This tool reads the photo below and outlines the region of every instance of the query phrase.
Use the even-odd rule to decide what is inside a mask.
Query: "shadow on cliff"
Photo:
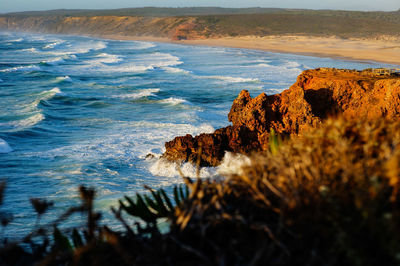
[[[380,119],[384,117],[390,118],[399,117],[400,113],[400,77],[396,75],[375,75],[370,71],[342,70],[336,69],[322,68],[313,70],[306,70],[298,77],[297,82],[288,89],[279,94],[268,96],[264,93],[252,98],[247,90],[243,90],[233,102],[228,118],[232,125],[218,130],[210,134],[203,134],[193,137],[189,135],[182,137],[178,137],[166,143],[166,151],[162,157],[171,161],[187,161],[195,163],[200,146],[202,147],[201,166],[215,166],[219,165],[226,151],[245,154],[267,150],[271,130],[281,135],[300,135],[321,125],[327,118],[339,115],[346,119]]]

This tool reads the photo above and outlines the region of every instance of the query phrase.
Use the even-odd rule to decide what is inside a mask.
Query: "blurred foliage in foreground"
[[[80,187],[82,205],[71,209],[53,224],[35,230],[23,240],[30,248],[21,248],[21,243],[2,243],[0,261],[2,265],[66,265],[283,265],[400,265],[400,259],[400,171],[400,122],[383,119],[371,122],[347,121],[336,119],[327,121],[324,126],[304,136],[293,138],[273,147],[273,151],[253,156],[250,164],[243,167],[237,174],[214,180],[191,180],[184,177],[185,186],[175,187],[173,201],[162,190],[156,191],[150,190],[149,195],[139,195],[134,199],[128,198],[120,203],[120,208],[111,210],[124,226],[125,232],[116,232],[105,226],[98,226],[100,215],[93,210],[94,190]],[[73,212],[82,212],[87,214],[87,227],[82,231],[63,232],[56,227]],[[35,198],[32,202],[39,217],[51,203]],[[158,218],[168,218],[170,232],[161,234],[156,224]],[[133,224],[123,213],[142,219],[143,223]],[[53,233],[49,238],[48,231]]]

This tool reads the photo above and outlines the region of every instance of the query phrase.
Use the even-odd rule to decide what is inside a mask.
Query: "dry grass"
[[[212,242],[210,248],[215,245],[222,249],[214,252],[214,258],[222,257],[229,261],[228,265],[243,260],[244,264],[257,261],[259,265],[272,264],[299,265],[383,265],[398,264],[400,252],[399,194],[400,122],[384,120],[369,122],[348,122],[340,119],[327,121],[323,128],[318,129],[301,138],[292,139],[284,143],[274,154],[270,153],[254,155],[251,164],[244,168],[244,174],[231,176],[219,182],[198,182],[191,186],[192,194],[182,209],[178,210],[176,223],[205,243]],[[222,261],[215,261],[216,265]]]
[[[153,192],[153,199],[147,207],[137,200],[115,212],[128,231],[124,233],[114,232],[106,227],[90,229],[90,218],[87,232],[92,235],[73,249],[56,249],[48,245],[47,251],[32,259],[32,255],[15,248],[0,252],[0,260],[18,253],[17,258],[26,258],[31,261],[42,261],[44,265],[55,264],[94,265],[304,265],[400,265],[400,226],[399,197],[400,177],[399,173],[400,153],[400,121],[381,120],[367,122],[330,119],[320,128],[302,137],[291,139],[271,148],[271,152],[253,155],[250,165],[243,168],[243,173],[215,180],[185,180],[190,191],[189,195],[182,194],[175,208],[160,207],[169,205],[163,193]],[[129,227],[130,222],[122,219],[120,213],[125,209],[131,208],[131,215],[140,217],[139,209],[147,209],[155,214],[168,217],[170,221],[170,231],[164,235],[160,233],[154,223],[154,219],[150,219],[146,226],[134,230]]]

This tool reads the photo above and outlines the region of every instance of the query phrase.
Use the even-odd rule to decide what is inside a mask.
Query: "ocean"
[[[22,237],[32,229],[36,221],[35,213],[29,202],[29,198],[45,198],[54,202],[51,212],[41,219],[42,224],[52,221],[55,217],[79,201],[78,186],[83,184],[97,189],[96,208],[104,213],[102,222],[119,229],[118,223],[113,220],[110,210],[124,195],[133,196],[138,192],[145,192],[144,184],[154,188],[163,188],[170,192],[173,186],[182,182],[175,165],[158,160],[164,149],[164,143],[180,135],[210,132],[229,124],[227,116],[233,101],[242,89],[247,89],[253,97],[261,93],[276,94],[290,87],[303,70],[320,67],[359,69],[390,66],[385,64],[370,62],[362,62],[231,48],[194,46],[149,42],[108,40],[76,36],[0,32],[0,177],[8,182],[4,202],[0,210],[13,213],[14,219],[5,232],[5,236],[12,238]],[[201,177],[212,177],[219,174],[228,163],[219,169],[205,167],[201,172]],[[82,225],[82,217],[77,215],[65,222],[65,227]],[[195,177],[195,167],[185,163],[181,168],[185,175]],[[145,157],[151,153],[155,158]]]

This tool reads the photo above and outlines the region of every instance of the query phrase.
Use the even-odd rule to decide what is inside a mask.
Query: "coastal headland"
[[[0,15],[0,30],[17,31],[26,31],[47,33],[85,35],[111,39],[168,42],[192,45],[201,45],[256,49],[268,51],[350,59],[382,62],[393,64],[400,64],[400,47],[398,43],[400,36],[400,12],[368,12],[317,10],[273,9],[257,8],[245,9],[201,8],[136,8],[138,9],[104,10],[58,10],[50,11],[13,13]]]
[[[298,136],[320,126],[328,118],[334,116],[340,116],[348,120],[374,120],[383,118],[394,119],[400,115],[400,70],[368,69],[363,71],[325,68],[320,68],[313,70],[306,70],[298,77],[296,82],[288,89],[279,94],[267,96],[264,92],[253,99],[247,90],[243,90],[233,102],[228,118],[232,125],[217,130],[213,133],[199,135],[194,137],[190,135],[178,137],[165,144],[166,150],[163,157],[172,161],[187,161],[196,163],[200,155],[200,166],[218,166],[227,151],[236,153],[249,154],[253,152],[269,150],[272,135],[276,133],[285,136]]]

